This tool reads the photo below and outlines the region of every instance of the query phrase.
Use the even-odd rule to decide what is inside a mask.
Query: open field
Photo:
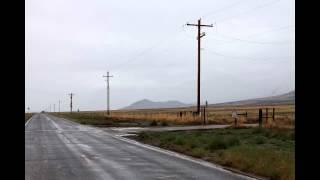
[[[236,169],[246,172],[270,178],[276,180],[294,180],[295,166],[295,135],[294,130],[286,129],[270,129],[248,128],[228,128],[226,129],[220,129],[201,131],[195,131],[157,132],[142,132],[139,136],[133,138],[142,142],[182,153],[216,163],[226,167],[230,167]]]
[[[26,123],[28,119],[29,121],[29,117],[30,118],[35,114],[33,113],[25,113],[25,123]]]
[[[73,120],[83,124],[89,124],[99,126],[135,126],[164,125],[199,125],[203,123],[203,117],[193,116],[192,112],[196,108],[173,108],[171,109],[156,109],[134,110],[117,110],[111,111],[111,115],[108,117],[104,111],[73,112],[72,114],[68,112],[58,114],[56,112],[55,115]],[[237,113],[247,113],[247,117],[239,116],[239,123],[258,123],[258,109],[263,107],[263,112],[265,117],[265,109],[269,107],[268,122],[264,120],[264,126],[269,127],[294,128],[295,118],[294,116],[295,112],[295,105],[290,104],[288,105],[280,105],[258,106],[236,106],[214,107],[208,107],[206,111],[206,124],[230,124],[234,122],[231,116],[232,111],[237,111]],[[272,119],[272,108],[275,108],[275,120]]]

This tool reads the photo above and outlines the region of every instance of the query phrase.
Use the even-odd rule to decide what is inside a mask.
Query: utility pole
[[[106,80],[107,84],[107,115],[110,115],[110,93],[109,82],[109,78],[114,76],[110,75],[112,76],[110,76],[108,71],[106,76],[104,75],[102,76],[108,80]]]
[[[72,114],[72,99],[74,95],[73,93],[68,94],[70,95],[70,111]]]
[[[61,101],[59,99],[59,104],[58,102],[59,105],[58,107],[59,109],[58,108],[59,112],[60,114],[60,105]]]
[[[54,113],[55,111],[55,103],[54,105]]]
[[[197,84],[197,113],[200,114],[200,64],[201,66],[200,62],[200,58],[201,42],[201,38],[206,35],[205,34],[204,31],[202,34],[201,31],[201,27],[213,27],[213,24],[209,25],[207,25],[201,24],[201,19],[199,19],[198,22],[198,24],[191,24],[187,23],[188,26],[197,26],[198,28],[197,38],[198,44],[198,71],[197,75],[198,73]]]

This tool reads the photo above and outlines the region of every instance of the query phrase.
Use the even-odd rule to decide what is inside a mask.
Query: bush
[[[221,149],[226,149],[227,147],[227,145],[225,141],[221,138],[213,138],[209,144],[208,145],[207,149],[210,149],[208,150],[213,151]]]
[[[161,126],[168,126],[168,123],[166,121],[162,121],[161,124]]]
[[[226,139],[226,143],[228,147],[235,146],[235,145],[239,145],[240,144],[240,140],[238,138],[234,137],[227,137]]]
[[[176,138],[174,143],[178,145],[184,145],[185,143],[185,141],[180,137],[178,137]]]
[[[267,139],[265,137],[261,136],[258,136],[254,138],[254,143],[257,144],[264,144],[265,143]]]
[[[150,126],[157,126],[157,123],[154,119],[150,124]]]

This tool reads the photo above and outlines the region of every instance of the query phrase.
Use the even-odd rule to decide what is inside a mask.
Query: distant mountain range
[[[246,100],[235,101],[222,103],[213,104],[209,104],[210,107],[227,106],[231,106],[252,105],[260,105],[281,104],[295,104],[295,91],[291,91],[291,92],[280,95],[261,98],[250,99]],[[143,99],[143,100],[138,101],[126,107],[122,108],[123,109],[128,109],[126,110],[133,109],[152,109],[171,108],[175,108],[186,107],[195,106],[192,104],[187,104],[177,101],[173,101],[155,102],[147,99]]]
[[[219,106],[226,106],[231,105],[235,106],[246,105],[261,105],[280,104],[295,104],[295,91],[291,91],[291,92],[275,96],[266,97],[262,98],[257,98],[245,100],[235,101],[222,103],[214,104],[213,104],[208,105],[212,107]]]
[[[177,101],[173,101],[155,102],[147,99],[143,99],[143,100],[138,101],[122,109],[150,109],[167,108],[173,108],[182,107],[191,106],[191,104],[187,104]]]

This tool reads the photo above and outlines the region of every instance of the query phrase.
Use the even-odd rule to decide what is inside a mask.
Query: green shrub
[[[207,147],[208,150],[213,151],[221,149],[226,149],[227,147],[227,145],[225,141],[221,138],[212,138]]]
[[[234,136],[230,137],[227,137],[225,141],[226,141],[227,146],[229,147],[233,146],[238,145],[240,144],[240,140],[236,137],[232,137]]]
[[[161,124],[161,126],[168,126],[168,123],[166,121],[162,121]]]
[[[157,126],[157,121],[153,120],[150,124],[150,126]]]
[[[262,144],[266,143],[267,139],[264,137],[262,136],[258,136],[254,138],[254,143],[257,144]]]

